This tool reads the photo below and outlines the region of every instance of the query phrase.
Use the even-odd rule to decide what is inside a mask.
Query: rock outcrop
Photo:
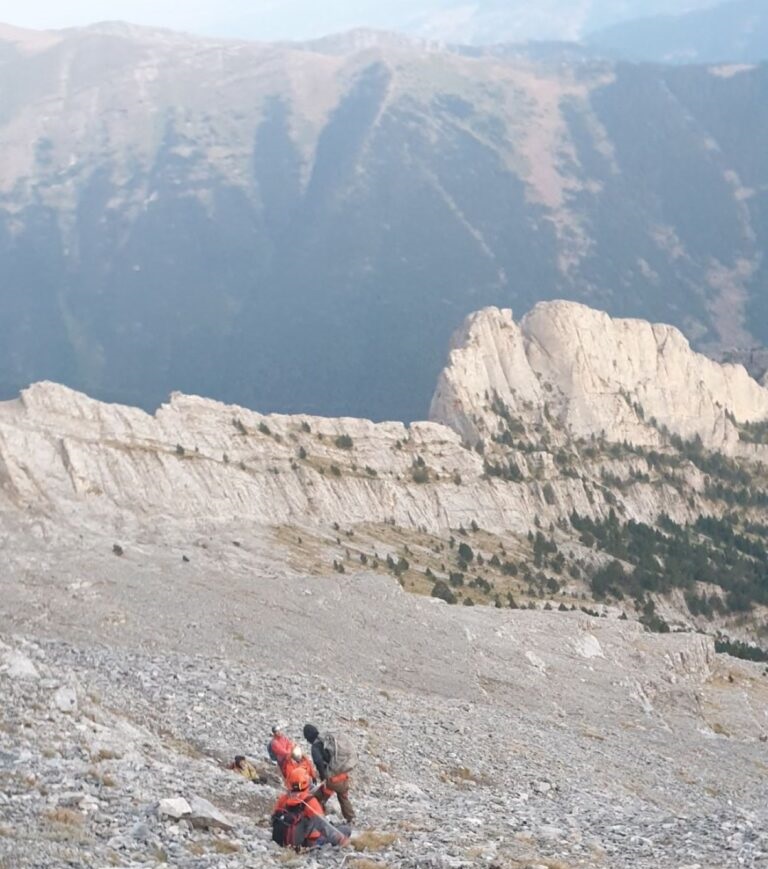
[[[758,417],[765,392],[735,368],[708,367],[658,327],[618,323],[574,305],[538,308],[519,328],[502,311],[483,311],[470,320],[435,399],[436,412],[462,431],[437,422],[375,424],[367,420],[268,415],[177,393],[156,414],[96,401],[53,383],[38,383],[0,407],[0,698],[0,868],[169,864],[184,869],[280,869],[287,853],[270,841],[269,817],[278,794],[278,774],[259,762],[271,723],[282,719],[297,738],[306,719],[350,734],[360,753],[352,797],[359,814],[352,845],[364,854],[348,865],[418,869],[610,865],[616,869],[728,865],[763,866],[768,853],[762,760],[768,724],[765,666],[718,656],[713,638],[695,631],[652,634],[633,618],[629,594],[586,606],[590,570],[607,555],[578,533],[578,518],[606,516],[615,533],[626,516],[654,520],[661,510],[684,521],[719,506],[708,496],[703,472],[663,435],[676,401],[693,422],[697,406],[727,428]],[[660,415],[653,432],[671,466],[621,444],[582,447],[573,436],[604,420],[608,439],[646,432],[643,415],[611,417],[618,395],[627,406],[643,398]],[[251,784],[225,767],[236,753],[246,753],[267,773]],[[644,380],[654,362],[669,375],[654,393]],[[347,860],[319,851],[305,865],[319,867]],[[290,558],[316,548],[321,567]],[[497,473],[501,458],[515,463],[516,475]],[[598,343],[595,322],[613,337]],[[575,336],[593,341],[574,354]],[[651,599],[635,610],[649,616]]]
[[[449,363],[441,375],[431,408],[431,418],[449,425],[473,443],[497,433],[500,414],[508,413],[529,431],[540,426],[566,438],[589,438],[601,435],[608,441],[656,447],[663,442],[662,428],[686,440],[699,439],[706,448],[731,453],[740,452],[739,424],[768,419],[768,390],[752,379],[742,365],[721,364],[693,351],[684,335],[674,327],[627,319],[612,319],[606,314],[572,302],[559,301],[539,304],[517,324],[510,311],[490,307],[470,316],[454,337]]]
[[[491,531],[528,532],[537,520],[556,521],[575,511],[583,515],[605,516],[612,498],[602,493],[600,460],[561,472],[555,450],[581,440],[661,446],[672,432],[684,439],[700,439],[702,447],[761,458],[768,447],[739,441],[739,424],[768,418],[768,391],[751,379],[740,365],[720,365],[692,351],[677,329],[617,319],[575,304],[559,302],[539,305],[517,326],[508,311],[489,308],[470,317],[458,334],[432,403],[432,422],[376,424],[367,420],[261,414],[197,397],[176,394],[152,416],[138,409],[99,402],[51,382],[32,385],[17,400],[0,404],[0,505],[28,514],[78,516],[78,521],[114,524],[163,521],[224,523],[244,517],[259,526],[386,523],[438,533],[475,522]],[[693,464],[686,469],[683,484],[639,483],[621,495],[624,515],[651,523],[662,511],[684,523],[703,512],[704,477]],[[511,459],[517,471],[513,478],[494,479],[487,464],[495,449]],[[611,474],[625,476],[647,470],[642,457],[628,457],[610,467]]]

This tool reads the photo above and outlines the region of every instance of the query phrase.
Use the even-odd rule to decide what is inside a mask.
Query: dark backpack
[[[288,807],[280,811],[276,812],[272,815],[272,840],[281,846],[294,847],[299,848],[303,842],[295,842],[296,830],[303,818],[304,812],[304,807],[300,805],[293,807]]]

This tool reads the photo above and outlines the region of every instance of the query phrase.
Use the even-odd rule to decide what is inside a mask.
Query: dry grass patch
[[[714,722],[711,726],[712,731],[718,735],[726,736],[727,737],[730,735],[726,728],[718,722]]]
[[[441,780],[447,783],[451,783],[458,786],[479,785],[489,785],[490,781],[485,775],[475,773],[465,767],[452,767],[440,773]]]
[[[215,839],[213,842],[213,850],[220,854],[232,854],[237,853],[242,849],[239,843],[226,839]]]
[[[104,787],[115,787],[117,784],[115,777],[110,773],[106,771],[100,771],[95,767],[91,767],[87,773],[87,779],[96,783]]]
[[[191,741],[180,738],[165,730],[161,730],[159,734],[163,740],[163,747],[172,752],[197,760],[205,759],[207,756],[200,746]]]
[[[295,852],[291,850],[284,850],[273,857],[279,862],[285,864],[288,866],[304,866],[304,860],[302,856],[297,856]]]
[[[364,858],[359,858],[352,861],[349,865],[351,869],[387,869],[387,865],[382,863]]]
[[[356,836],[351,842],[352,847],[359,852],[367,851],[374,852],[379,851],[393,844],[397,839],[396,833],[381,833],[374,831],[364,831]]]
[[[523,858],[507,858],[502,862],[494,862],[494,866],[498,869],[574,869],[573,864],[567,864],[562,861],[549,858],[528,856]]]
[[[605,741],[605,736],[593,731],[589,730],[582,731],[582,735],[587,738],[597,741]]]
[[[122,758],[122,754],[119,752],[102,746],[95,754],[91,756],[91,760],[95,763],[99,763],[110,760],[118,760]]]
[[[85,820],[84,814],[65,807],[60,807],[46,811],[43,816],[51,823],[62,826],[73,827],[82,827]]]

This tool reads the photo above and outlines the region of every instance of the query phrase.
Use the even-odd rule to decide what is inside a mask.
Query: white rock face
[[[438,533],[475,523],[492,532],[526,533],[538,521],[555,522],[572,514],[603,516],[610,509],[600,486],[599,471],[582,466],[567,475],[556,464],[554,451],[572,438],[604,434],[607,440],[657,446],[664,426],[686,438],[699,437],[706,446],[759,459],[768,457],[768,447],[740,442],[734,422],[768,418],[768,391],[749,378],[742,366],[720,365],[691,351],[683,336],[672,328],[616,319],[576,304],[558,302],[539,305],[518,325],[507,310],[487,309],[471,316],[458,334],[432,404],[432,422],[375,424],[367,420],[269,415],[177,393],[154,416],[137,409],[102,403],[51,382],[32,385],[15,401],[0,403],[0,511],[30,521],[55,518],[94,531],[249,522],[253,526],[392,525]],[[653,522],[662,511],[681,523],[707,511],[695,498],[705,489],[704,476],[692,465],[686,471],[686,492],[663,483],[633,485],[621,494],[625,517]],[[488,474],[485,457],[471,447],[480,439],[489,444],[500,428],[499,403],[506,417],[528,434],[529,450],[504,449],[504,461],[511,456],[521,473],[502,480]],[[630,458],[608,469],[624,477],[648,470],[644,461]],[[38,524],[32,532],[46,536],[45,524]]]
[[[628,319],[612,319],[608,315],[576,303],[560,301],[539,304],[516,325],[511,311],[488,308],[470,316],[454,338],[448,366],[442,372],[429,416],[454,428],[472,442],[497,430],[498,417],[489,406],[496,395],[515,417],[529,424],[541,424],[543,414],[553,425],[581,438],[604,434],[607,440],[655,447],[662,441],[658,429],[663,425],[686,440],[700,437],[705,447],[731,453],[739,451],[738,431],[733,419],[742,423],[768,419],[768,390],[750,377],[742,365],[720,364],[692,350],[686,338],[676,328]]]
[[[527,531],[541,511],[539,484],[515,486],[483,478],[483,457],[461,445],[461,436],[448,427],[430,422],[375,424],[366,420],[264,415],[208,400],[176,394],[153,416],[137,409],[100,403],[70,389],[50,383],[38,383],[23,392],[19,400],[0,404],[0,504],[25,514],[61,514],[95,528],[122,527],[126,524],[247,521],[261,526],[371,522],[423,528],[435,532],[476,522],[486,529]],[[560,509],[590,513],[590,504],[580,480],[564,480],[558,490]],[[430,478],[426,484],[414,481],[415,462],[422,460]],[[674,503],[666,506],[671,516],[677,513]]]

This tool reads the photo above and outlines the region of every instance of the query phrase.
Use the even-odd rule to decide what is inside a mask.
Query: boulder
[[[160,801],[157,808],[157,814],[161,817],[166,817],[177,820],[187,817],[191,814],[192,810],[188,801],[183,798],[179,797],[177,798],[167,798]]]
[[[187,818],[194,827],[203,829],[216,828],[229,831],[234,829],[234,824],[217,808],[213,804],[201,797],[191,796],[189,803],[191,810],[191,815]]]
[[[70,687],[64,686],[57,690],[54,696],[54,706],[61,712],[67,714],[73,714],[77,712],[78,704],[77,695],[74,689]]]
[[[18,680],[38,680],[40,676],[33,662],[25,655],[17,650],[12,649],[3,653],[2,660],[2,668],[11,679]]]

